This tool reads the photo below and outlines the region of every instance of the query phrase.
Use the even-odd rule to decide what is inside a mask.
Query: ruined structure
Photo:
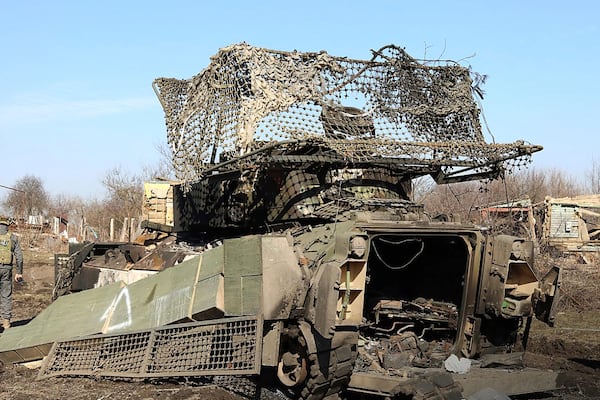
[[[583,255],[600,255],[600,195],[588,195],[566,198],[546,198],[542,207],[541,215],[542,231],[541,241],[543,245],[560,252]]]
[[[428,174],[440,183],[492,178],[526,164],[541,147],[518,142],[511,144],[485,143],[473,94],[478,90],[468,69],[455,63],[418,62],[396,45],[374,51],[371,60],[356,60],[319,53],[282,52],[238,44],[219,50],[206,69],[190,80],[158,78],[153,84],[165,112],[168,140],[181,183],[171,185],[173,196],[173,224],[149,221],[145,225],[156,234],[165,235],[186,254],[161,272],[128,284],[120,282],[59,297],[56,302],[25,327],[12,329],[0,338],[0,359],[11,361],[47,357],[39,376],[76,375],[140,378],[191,376],[220,384],[245,395],[276,389],[287,397],[315,400],[334,397],[343,390],[385,397],[408,395],[417,398],[455,398],[478,391],[480,383],[512,394],[546,389],[556,386],[556,374],[525,371],[501,381],[502,371],[477,369],[477,381],[448,375],[478,357],[484,365],[518,364],[533,316],[551,324],[561,276],[557,269],[541,280],[533,268],[532,242],[513,236],[491,234],[486,228],[430,218],[422,207],[411,202],[412,179]],[[85,259],[97,260],[93,248],[76,250],[64,262],[76,277],[87,267]],[[129,269],[153,256],[121,245],[118,252],[130,260]],[[65,308],[79,310],[69,314],[69,324],[56,323]],[[47,327],[66,326],[60,332]]]
[[[526,238],[537,243],[537,232],[534,206],[529,198],[525,198],[495,203],[477,207],[483,222],[497,232]]]

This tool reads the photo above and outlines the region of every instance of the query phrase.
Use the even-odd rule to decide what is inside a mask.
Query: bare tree
[[[48,217],[58,217],[67,223],[68,234],[78,234],[78,228],[81,223],[81,210],[87,202],[76,196],[62,194],[58,194],[50,199],[48,210]]]
[[[26,175],[15,182],[13,186],[14,190],[10,191],[3,203],[6,208],[17,218],[25,218],[30,215],[42,214],[48,205],[49,199],[48,195],[40,178],[32,175]]]
[[[541,171],[535,168],[531,168],[518,173],[514,175],[516,176],[508,178],[508,185],[512,188],[514,195],[513,199],[527,197],[535,204],[543,201],[548,194],[549,196],[548,187],[548,181],[549,177],[545,171]]]
[[[427,212],[434,215],[439,214],[451,214],[465,220],[471,220],[476,219],[476,215],[474,214],[475,208],[482,200],[482,185],[478,182],[465,182],[452,184],[436,185],[428,192],[420,198]]]
[[[79,233],[88,240],[98,239],[103,240],[107,240],[109,236],[108,229],[111,217],[117,218],[120,216],[112,215],[111,210],[108,200],[91,199],[78,205],[76,212],[76,222],[78,225]]]
[[[551,169],[548,173],[548,195],[554,197],[572,197],[583,194],[583,189],[578,180],[567,174],[563,171],[558,169]]]
[[[423,176],[412,180],[412,200],[417,203],[423,203],[432,193],[436,189],[436,184],[434,180],[429,176]]]
[[[83,201],[78,197],[64,194],[58,194],[50,199],[48,207],[48,216],[54,216],[68,218],[78,207]]]
[[[106,199],[88,201],[78,207],[78,219],[85,230],[89,231],[93,230],[93,234],[104,239],[108,237],[108,228],[112,218],[116,223],[115,229],[123,228],[122,223],[127,218],[133,218],[139,221],[142,213],[143,193],[143,185],[145,181],[157,179],[172,179],[172,170],[164,160],[153,166],[145,166],[140,174],[130,174],[119,167],[115,167],[107,171],[101,181],[106,191]]]
[[[159,157],[155,166],[151,167],[145,167],[143,173],[147,178],[152,179],[159,178],[167,180],[174,180],[176,175],[176,171],[173,164],[173,154],[171,149],[167,143],[163,142],[154,146],[159,154]]]
[[[543,201],[546,196],[559,197],[571,197],[581,194],[583,189],[577,181],[560,169],[540,170],[531,168],[512,174],[507,174],[500,179],[478,182],[468,182],[446,185],[435,185],[428,181],[415,181],[415,200],[424,204],[426,210],[433,214],[452,214],[458,216],[467,221],[475,221],[479,219],[478,207],[494,204],[507,203],[517,200],[528,198],[535,204]]]
[[[596,194],[600,194],[600,163],[598,163],[596,159],[592,159],[591,163],[590,168],[586,174],[587,182],[586,189],[590,191],[591,193]]]
[[[557,169],[540,170],[532,168],[513,174],[508,174],[505,178],[490,182],[487,186],[488,193],[490,193],[489,202],[507,202],[518,199],[529,198],[533,204],[542,202],[547,196],[556,197],[572,197],[583,193],[583,189],[579,182],[564,171]]]
[[[106,212],[111,216],[121,220],[127,217],[138,217],[141,213],[141,209],[143,197],[143,187],[144,177],[140,175],[131,175],[123,171],[117,167],[108,171],[102,181],[103,184],[108,193],[108,197],[104,205]]]

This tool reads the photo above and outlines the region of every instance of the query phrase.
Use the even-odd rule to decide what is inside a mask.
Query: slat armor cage
[[[116,334],[104,334],[55,342],[38,375],[38,379],[56,376],[78,375],[129,378],[145,378],[177,376],[252,375],[260,372],[262,344],[262,320],[255,317],[240,317],[224,319],[164,326],[142,331]]]

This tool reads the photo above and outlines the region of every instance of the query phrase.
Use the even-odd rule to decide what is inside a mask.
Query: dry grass
[[[536,261],[536,266],[542,274],[549,270],[552,266],[559,266],[562,270],[562,281],[560,289],[560,298],[558,308],[559,311],[575,311],[579,312],[600,310],[600,264],[597,257],[587,257],[595,262],[591,264],[582,263],[580,257],[573,256],[553,257],[549,255],[540,255]]]

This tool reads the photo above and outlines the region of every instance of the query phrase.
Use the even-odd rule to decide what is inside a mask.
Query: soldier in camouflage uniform
[[[22,280],[23,262],[23,255],[16,235],[12,234],[8,231],[9,221],[5,217],[0,217],[0,317],[4,331],[10,327],[10,321],[12,314],[12,274],[13,262],[16,266],[16,272],[13,279],[18,282]]]

